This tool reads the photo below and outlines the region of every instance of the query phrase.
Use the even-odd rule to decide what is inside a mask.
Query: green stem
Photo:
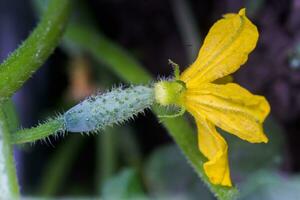
[[[12,146],[10,142],[10,136],[9,138],[10,131],[12,128],[9,121],[10,117],[10,114],[6,112],[8,110],[4,109],[4,108],[11,105],[11,104],[4,103],[0,108],[0,199],[14,199],[19,197],[19,189],[16,175],[16,171],[14,162]]]
[[[14,94],[23,84],[45,61],[53,51],[58,44],[68,20],[71,5],[70,0],[52,0],[49,4],[47,10],[42,17],[41,21],[38,25],[30,35],[17,50],[14,51],[0,66],[0,96],[2,100]]]
[[[38,190],[40,195],[44,197],[50,197],[56,194],[63,185],[66,177],[72,166],[72,162],[75,160],[76,156],[80,150],[83,146],[85,140],[80,137],[74,135],[73,137],[68,137],[67,141],[63,144],[56,150],[54,155],[49,161],[46,166],[46,168],[40,182],[39,186],[40,186]]]
[[[33,128],[25,129],[14,132],[11,136],[11,143],[15,144],[19,144],[29,142],[33,142],[37,140],[45,138],[53,134],[53,133],[57,133],[63,131],[64,129],[64,123],[61,117],[56,119],[52,119],[45,123]]]
[[[9,101],[5,101],[4,105],[2,107],[4,111],[7,121],[9,122],[8,125],[10,133],[11,133],[15,132],[18,128],[19,124],[19,118],[18,118],[15,106],[12,100],[7,100]]]
[[[118,141],[116,140],[117,138],[117,132],[118,128],[108,128],[103,135],[101,133],[101,137],[97,137],[97,147],[98,151],[97,158],[97,164],[98,173],[96,176],[97,177],[96,181],[97,191],[99,191],[99,190],[105,181],[109,179],[114,173],[117,167],[117,154],[116,149],[117,151],[116,145]]]
[[[184,44],[185,49],[187,53],[189,60],[189,62],[193,62],[195,59],[197,55],[200,46],[201,40],[200,34],[196,24],[195,18],[193,15],[192,9],[190,8],[189,1],[183,0],[171,0],[170,2],[172,6],[173,10],[173,13],[176,20],[175,21],[177,24],[178,29]]]
[[[119,77],[128,82],[135,83],[145,83],[150,81],[151,75],[147,73],[141,65],[139,65],[129,53],[125,51],[116,44],[107,39],[94,29],[80,24],[69,26],[66,36],[66,40],[76,46],[90,53],[97,60],[108,65],[112,71],[116,73]],[[203,164],[206,160],[202,154],[199,151],[197,147],[197,138],[195,132],[184,118],[181,117],[177,118],[164,120],[163,124],[166,128],[184,154],[187,159],[202,180],[215,195],[219,200],[230,200],[236,198],[238,192],[235,187],[230,188],[216,185],[210,183],[203,169]],[[154,110],[157,115],[158,113],[156,107]]]
[[[123,80],[127,81],[134,84],[145,84],[149,83],[152,79],[151,75],[143,68],[141,68],[139,62],[134,59],[130,54],[116,44],[109,40],[104,36],[100,34],[93,27],[80,24],[70,24],[66,32],[66,36],[64,41],[71,46],[78,46],[92,54],[97,61],[111,67],[111,70]]]
[[[53,133],[66,131],[71,132],[84,132],[88,133],[90,131],[97,132],[114,125],[122,123],[137,115],[139,113],[153,105],[154,101],[153,88],[146,86],[132,86],[124,89],[120,88],[111,89],[112,90],[103,94],[92,96],[71,108],[61,116],[51,120],[34,128],[21,130],[13,134],[11,139],[13,143],[19,143],[30,142],[47,137]]]

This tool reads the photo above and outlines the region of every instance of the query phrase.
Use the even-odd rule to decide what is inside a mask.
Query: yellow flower
[[[269,142],[263,131],[262,124],[270,111],[270,107],[266,99],[262,96],[253,95],[248,91],[235,83],[218,84],[220,78],[226,77],[237,70],[240,66],[246,62],[249,53],[255,48],[258,38],[258,32],[256,26],[245,16],[245,9],[241,9],[238,14],[226,14],[224,18],[216,22],[210,30],[195,62],[175,80],[167,81],[161,81],[155,84],[155,93],[156,101],[162,105],[168,105],[175,104],[187,110],[195,118],[198,130],[198,141],[200,151],[205,155],[208,160],[203,166],[206,174],[212,183],[227,186],[232,186],[228,161],[228,146],[225,140],[217,131],[215,126],[224,130],[252,143]]]

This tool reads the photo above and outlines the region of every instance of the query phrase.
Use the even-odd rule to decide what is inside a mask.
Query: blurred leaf
[[[98,188],[100,188],[103,183],[107,180],[112,177],[112,176],[115,172],[117,167],[117,153],[116,148],[118,145],[118,134],[119,130],[118,127],[111,127],[104,130],[104,134],[101,134],[97,136],[97,151],[96,158],[97,164],[95,180]]]
[[[190,168],[182,154],[175,144],[167,145],[155,151],[150,157],[146,164],[145,171],[145,179],[147,188],[152,196],[170,199],[176,198],[179,199],[199,199],[199,198],[207,200],[214,199],[214,198],[207,188],[200,182],[198,180],[197,174]]]
[[[146,199],[139,179],[136,173],[133,169],[128,168],[123,170],[118,174],[105,182],[103,187],[102,190],[102,198],[105,199],[119,200],[130,199]]]
[[[281,162],[283,153],[283,149],[284,142],[282,130],[275,121],[270,118],[269,117],[265,123],[265,132],[270,140],[266,145],[265,143],[255,144],[247,142],[236,137],[221,130],[222,134],[226,139],[228,143],[229,149],[229,157],[232,177],[236,182],[240,182],[245,180],[258,170],[265,169],[274,169],[278,168]]]
[[[85,140],[80,137],[72,135],[72,137],[69,137],[65,143],[57,148],[56,152],[53,156],[48,162],[43,172],[39,186],[38,193],[44,197],[46,196],[49,197],[57,194],[62,187],[67,177],[69,171],[71,171],[72,165],[82,147],[83,147]]]
[[[64,40],[64,44],[68,46],[76,47],[76,49],[81,49],[85,50],[91,54],[99,62],[105,64],[105,66],[113,66],[111,68],[116,75],[120,78],[129,82],[136,84],[147,84],[151,81],[151,77],[149,73],[143,68],[141,68],[139,62],[124,49],[111,41],[103,35],[101,34],[94,28],[85,24],[73,24],[71,23],[66,31]]]
[[[124,126],[121,128],[119,128],[118,136],[118,140],[120,141],[118,144],[119,150],[121,154],[122,160],[123,158],[126,163],[126,164],[130,166],[136,168],[134,169],[139,169],[142,164],[142,159],[141,150],[138,142],[136,137],[134,129],[129,126]]]
[[[252,0],[250,1],[246,1],[245,4],[247,11],[247,15],[251,17],[251,18],[255,16],[263,7],[265,3],[265,0]]]
[[[259,171],[246,182],[241,186],[241,195],[240,200],[256,200],[260,199],[271,200],[300,200],[300,175],[294,176],[284,176],[275,171]]]

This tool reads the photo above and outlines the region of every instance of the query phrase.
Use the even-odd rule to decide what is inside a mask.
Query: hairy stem
[[[11,103],[9,102],[5,102],[0,108],[0,199],[13,199],[18,198],[19,194],[19,189],[17,179],[15,166],[14,162],[12,146],[10,142],[10,131],[12,127],[9,121],[11,116],[7,109],[7,107],[11,107]],[[6,107],[5,109],[3,108]]]
[[[62,118],[58,118],[50,120],[49,121],[36,127],[27,129],[20,130],[11,134],[11,143],[15,144],[19,144],[29,142],[33,142],[37,140],[45,138],[50,135],[54,133],[60,132],[64,130],[64,123]]]
[[[11,139],[12,143],[19,143],[32,142],[46,137],[54,133],[67,131],[70,132],[87,132],[85,133],[101,131],[108,127],[110,127],[124,122],[132,118],[154,104],[154,99],[153,88],[146,86],[131,86],[127,88],[115,88],[108,92],[90,97],[71,108],[61,116],[54,119],[50,120],[45,123],[33,128],[28,129],[24,129],[12,134]]]
[[[40,22],[27,39],[23,43],[20,47],[13,52],[0,66],[0,100],[9,97],[15,93],[23,84],[45,61],[53,51],[58,44],[68,20],[70,12],[71,0],[53,0],[49,2],[48,8],[42,17]]]

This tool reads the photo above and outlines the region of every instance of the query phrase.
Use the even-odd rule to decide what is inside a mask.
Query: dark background
[[[217,20],[224,14],[230,12],[236,12],[243,7],[247,7],[248,16],[258,27],[260,34],[258,45],[246,64],[234,75],[235,81],[254,93],[266,96],[271,105],[273,118],[283,128],[286,141],[285,149],[286,153],[281,166],[283,170],[293,173],[299,172],[300,168],[300,133],[300,26],[300,0],[256,0],[250,1],[234,0],[205,0],[201,1],[193,0],[183,0],[190,8],[189,13],[192,17],[193,21],[178,22],[181,14],[176,11],[177,1],[167,0],[89,0],[86,4],[100,31],[104,33],[107,37],[119,44],[129,51],[156,77],[169,75],[172,71],[166,60],[170,58],[181,66],[181,70],[187,67],[195,57],[201,42],[211,26]],[[77,102],[81,98],[70,98],[66,95],[70,92],[72,83],[72,74],[69,69],[73,59],[60,48],[57,48],[46,64],[41,68],[33,76],[14,97],[22,127],[30,127],[37,124],[53,114],[64,111]],[[5,59],[28,35],[37,23],[37,16],[30,1],[9,0],[0,0],[0,60]],[[47,161],[68,138],[64,140],[60,139],[46,142],[38,142],[31,146],[16,149],[16,156],[22,192],[26,194],[34,194],[40,177]],[[92,186],[95,162],[94,156],[95,150],[95,136],[83,137],[84,145],[73,164],[68,175],[68,180],[85,186],[81,194],[91,194],[96,192]],[[159,146],[172,141],[150,112],[128,124],[137,132],[136,137],[140,145],[142,157],[146,157]],[[196,37],[186,37],[184,23],[192,23],[195,29]],[[93,83],[97,82],[90,72],[87,72],[89,89],[93,92]],[[66,186],[60,189],[60,194],[68,193],[69,188]],[[95,87],[100,88],[107,87],[99,80]],[[84,60],[93,64],[93,60],[86,54]],[[114,77],[113,83],[122,83]]]

